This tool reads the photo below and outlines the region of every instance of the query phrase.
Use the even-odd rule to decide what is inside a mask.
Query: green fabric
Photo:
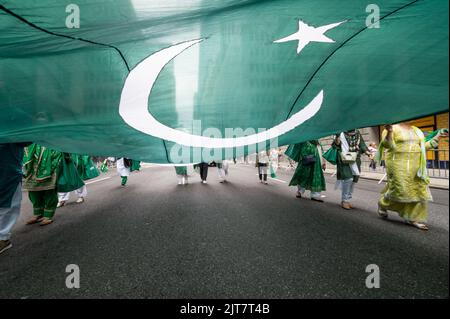
[[[269,166],[270,174],[271,178],[275,178],[277,177],[275,168],[274,167],[272,163],[271,162]]]
[[[425,142],[428,142],[435,138],[438,134],[447,133],[448,133],[448,129],[438,129],[440,130],[436,130],[430,133],[425,136]]]
[[[34,143],[29,146],[25,149],[23,162],[24,166],[23,170],[24,174],[24,184],[23,186],[24,190],[33,191],[39,191],[53,189],[56,187],[56,182],[62,157],[62,153]]]
[[[281,123],[303,108],[323,89],[324,95],[322,107],[314,117],[278,138],[279,146],[293,144],[326,136],[355,127],[365,127],[397,122],[448,110],[449,65],[448,0],[376,0],[380,10],[380,28],[368,28],[366,7],[372,2],[365,0],[330,1],[326,0],[212,0],[205,1],[154,0],[150,1],[78,0],[73,2],[80,8],[80,28],[66,28],[66,6],[71,2],[54,0],[2,0],[0,6],[0,115],[0,143],[22,142],[31,140],[53,149],[72,153],[124,157],[159,163],[175,161],[174,143],[144,134],[126,124],[118,112],[123,87],[128,74],[145,58],[173,45],[196,39],[204,39],[169,62],[158,76],[148,101],[148,111],[161,123],[175,129],[197,135],[204,133],[205,128],[217,128],[224,138],[227,128],[269,129]],[[334,43],[311,42],[297,55],[298,41],[279,43],[273,42],[298,31],[299,19],[314,27],[347,21],[325,33]],[[194,121],[201,121],[201,131],[197,131]],[[217,152],[218,159],[225,157],[224,152]],[[202,162],[201,158],[189,162]]]
[[[309,141],[302,143],[296,145],[299,151],[300,155],[298,165],[294,174],[294,175],[289,184],[289,186],[300,186],[305,189],[314,192],[320,192],[326,190],[326,184],[323,172],[321,165],[321,161],[319,152],[317,148],[318,144],[318,141],[309,142]],[[314,164],[308,165],[304,165],[301,159],[308,155],[314,155],[315,159]]]
[[[332,147],[337,151],[336,161],[337,175],[337,180],[344,180],[353,179],[355,183],[359,181],[359,176],[354,175],[349,164],[347,163],[343,163],[340,155],[341,151],[341,145],[337,145],[335,141],[332,143]],[[361,154],[362,154],[368,151],[367,146],[361,134],[357,129],[357,133],[353,137],[349,137],[346,133],[346,138],[349,145],[349,150],[357,150],[357,158],[356,163],[358,167],[359,171],[361,171]],[[359,143],[356,142],[359,141]]]
[[[52,219],[55,213],[58,201],[58,197],[56,189],[50,189],[52,190],[38,191],[29,191],[29,198],[33,205],[33,214],[36,216],[42,216],[47,218]]]
[[[127,176],[122,176],[121,179],[121,185],[124,186],[126,185],[128,177],[127,179]]]
[[[177,175],[187,175],[187,167],[185,166],[176,166],[175,169]]]
[[[300,152],[302,143],[298,143],[298,144],[289,145],[289,146],[287,149],[284,154],[294,161],[299,162],[300,160],[301,155]]]
[[[100,167],[100,169],[103,173],[107,173],[108,171],[108,161],[106,158],[102,163]]]
[[[101,174],[100,173],[96,166],[95,166],[91,157],[87,155],[80,155],[72,154],[72,158],[77,169],[78,173],[82,180],[87,180],[92,179],[97,177]]]
[[[324,153],[323,153],[322,157],[326,160],[331,164],[333,165],[337,165],[337,159],[338,153],[336,148],[331,147]]]
[[[57,180],[57,184],[56,187],[59,192],[70,192],[79,189],[85,185],[76,167],[75,168],[75,163],[70,156],[66,159],[65,157],[61,162],[61,166],[59,176]]]
[[[132,164],[130,168],[130,172],[135,171],[139,171],[141,166],[140,161],[136,160],[133,159],[132,162]]]

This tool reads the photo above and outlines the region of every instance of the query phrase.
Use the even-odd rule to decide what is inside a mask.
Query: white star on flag
[[[275,41],[273,43],[281,43],[291,41],[298,41],[297,54],[298,54],[311,42],[315,42],[334,43],[335,41],[325,35],[326,32],[348,21],[344,21],[323,26],[315,28],[307,24],[300,20],[299,23],[299,30],[293,34]]]

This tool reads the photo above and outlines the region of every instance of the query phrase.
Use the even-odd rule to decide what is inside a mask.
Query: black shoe
[[[10,241],[11,240],[0,240],[0,254],[4,252],[12,247],[12,245]]]

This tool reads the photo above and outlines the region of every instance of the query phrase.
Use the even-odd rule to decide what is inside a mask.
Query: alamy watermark
[[[214,139],[218,141],[225,139],[231,140],[240,139],[253,136],[258,134],[259,138],[257,143],[249,143],[245,145],[238,145],[230,147],[194,147],[188,146],[189,140],[186,145],[174,144],[168,150],[168,155],[172,164],[187,164],[203,162],[211,162],[217,160],[223,159],[239,158],[244,156],[279,147],[278,141],[278,137],[272,138],[268,130],[264,128],[227,128],[221,129],[213,127],[208,127],[202,131],[201,120],[194,120],[192,126],[192,136],[200,136]]]
[[[78,265],[74,264],[70,264],[66,266],[66,273],[70,273],[69,274],[66,278],[66,279],[65,283],[67,288],[72,289],[79,289],[80,287],[80,269]]]
[[[366,13],[370,13],[369,14],[366,19],[366,24],[367,28],[372,29],[376,29],[380,28],[380,7],[376,4],[369,4],[366,8]]]
[[[370,273],[369,274],[366,279],[365,283],[367,288],[370,289],[379,289],[380,287],[380,269],[378,265],[374,264],[371,264],[366,267],[366,273]]]
[[[65,11],[70,14],[66,17],[65,23],[66,27],[70,29],[76,28],[76,29],[80,28],[80,9],[78,5],[74,4],[69,4],[68,6],[67,4]]]

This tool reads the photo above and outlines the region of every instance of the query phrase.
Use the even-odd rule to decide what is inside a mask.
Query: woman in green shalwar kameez
[[[62,157],[62,153],[57,151],[52,150],[37,144],[33,144],[25,148],[24,161],[24,174],[25,178],[23,186],[23,189],[29,191],[29,198],[33,205],[33,211],[34,217],[27,222],[27,224],[32,224],[40,222],[40,225],[44,226],[52,223],[58,201],[58,197],[56,187],[58,171]]]
[[[326,190],[326,185],[323,171],[325,168],[325,163],[322,159],[321,153],[322,153],[321,147],[318,140],[314,140],[296,144],[294,147],[294,152],[299,157],[294,159],[294,160],[298,161],[298,165],[294,175],[290,182],[289,186],[297,186],[298,189],[296,197],[301,198],[306,189],[311,191],[311,200],[322,202],[325,196],[321,195],[321,192]]]
[[[92,158],[88,155],[71,154],[69,157],[74,164],[81,179],[84,181],[98,177],[100,173],[97,168],[94,164]],[[85,200],[88,194],[86,185],[84,185],[75,191],[78,197],[75,203],[83,203]],[[70,192],[59,192],[58,197],[59,201],[57,205],[58,208],[64,206],[70,198]]]

